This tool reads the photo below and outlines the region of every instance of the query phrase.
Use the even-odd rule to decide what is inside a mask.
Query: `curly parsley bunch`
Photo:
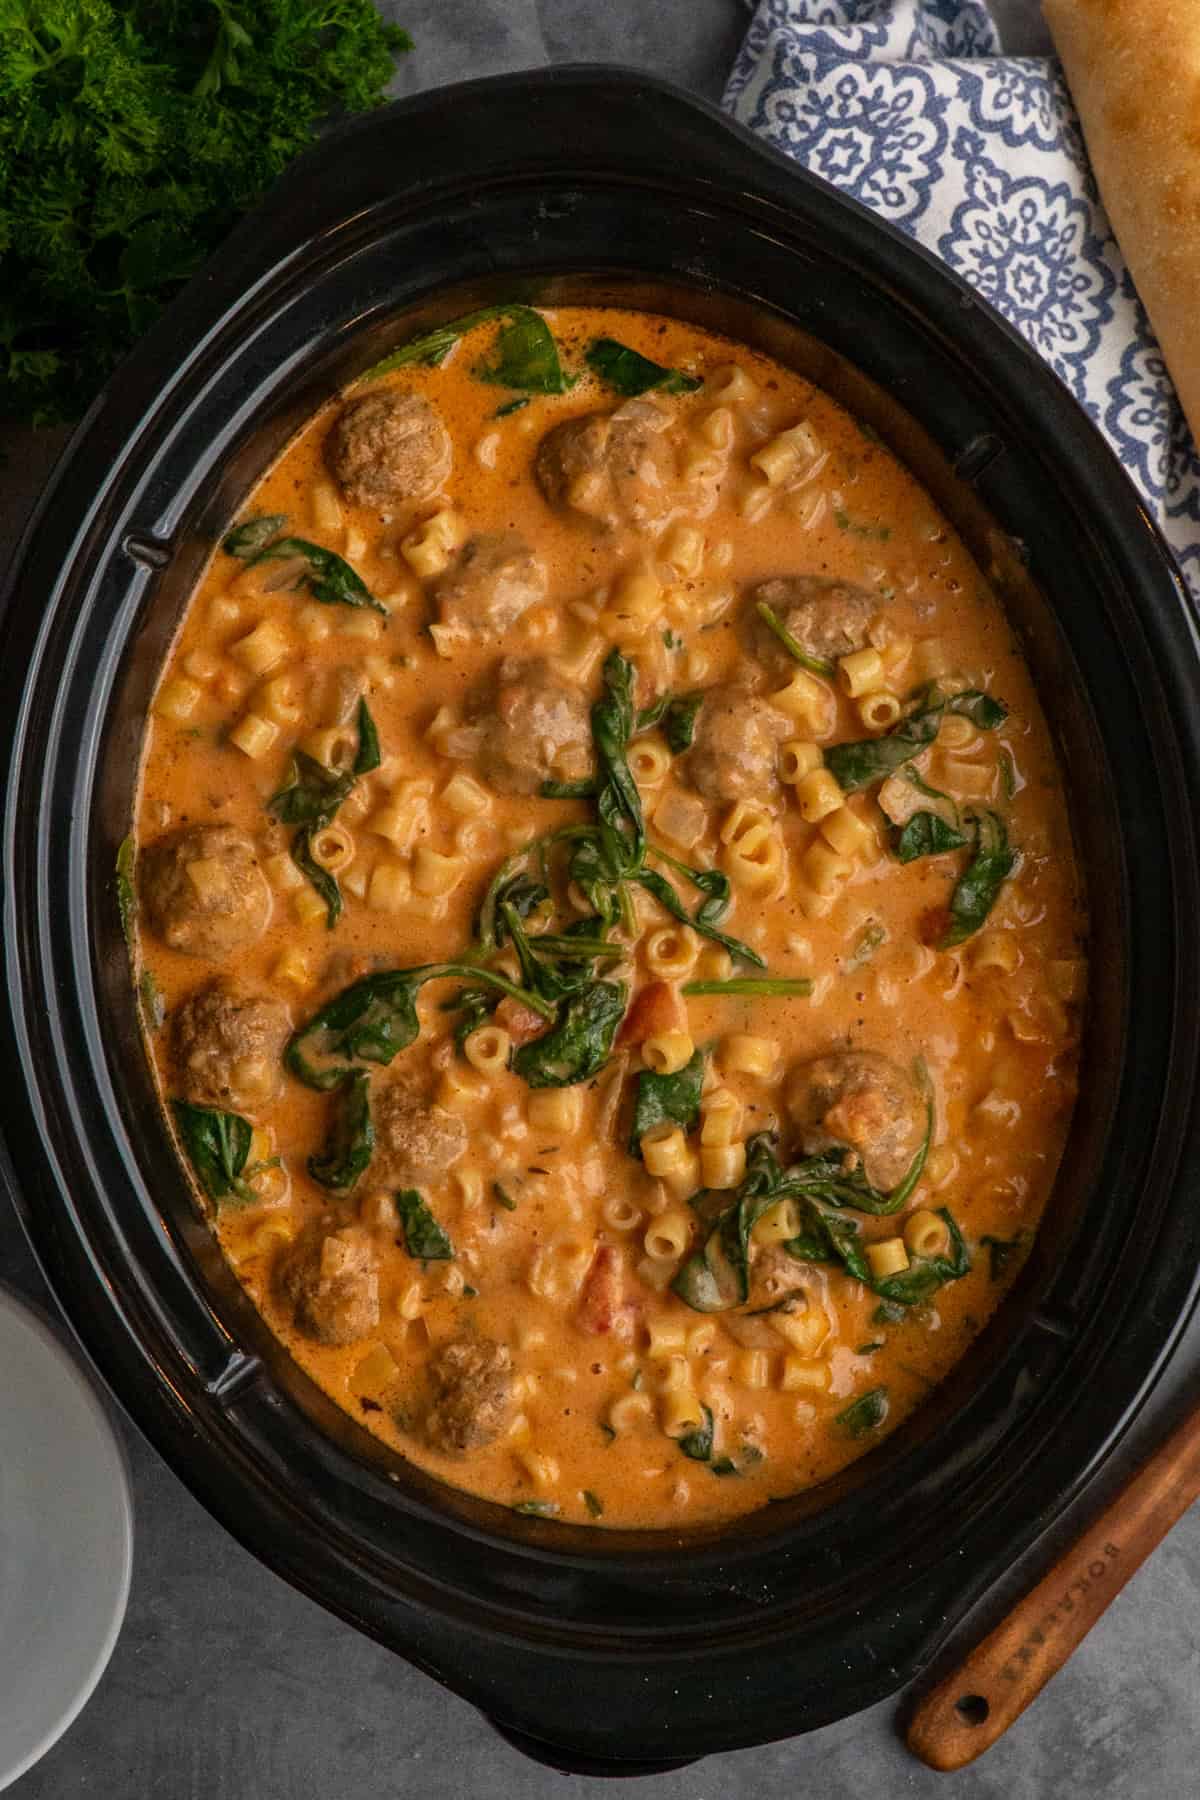
[[[0,415],[46,423],[80,416],[115,366],[175,292],[295,156],[310,145],[322,119],[375,106],[392,74],[394,52],[412,47],[406,33],[381,21],[371,0],[0,0]]]

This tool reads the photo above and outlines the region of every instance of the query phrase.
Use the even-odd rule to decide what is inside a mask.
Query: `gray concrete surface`
[[[614,1783],[560,1777],[530,1764],[498,1739],[472,1709],[319,1610],[263,1569],[216,1525],[133,1431],[122,1425],[133,1471],[137,1506],[136,1567],[128,1619],[111,1665],[89,1707],[60,1745],[10,1792],[19,1800],[394,1800],[547,1800],[564,1794],[590,1800],[613,1794]],[[1200,1652],[1195,1625],[1200,1608],[1200,1511],[1185,1519],[1018,1728],[974,1768],[954,1777],[935,1776],[910,1760],[896,1736],[894,1702],[803,1739],[707,1760],[682,1773],[643,1780],[634,1790],[640,1800],[786,1800],[811,1791],[825,1800],[926,1800],[1186,1800],[1200,1791]],[[623,60],[668,76],[716,98],[746,19],[739,0],[407,0],[386,8],[410,27],[419,44],[395,82],[401,94],[467,75],[571,59]],[[1007,1585],[1013,1591],[1032,1577],[1199,1388],[1200,1330],[1193,1330],[1150,1412],[1084,1502]],[[56,439],[19,440],[10,433],[0,471],[0,554],[7,554],[54,457]],[[12,1215],[0,1210],[0,1279],[51,1305]],[[1034,53],[1045,43],[1034,0],[1002,0],[1011,48]],[[998,1592],[961,1635],[968,1638],[1002,1609],[1007,1592]]]

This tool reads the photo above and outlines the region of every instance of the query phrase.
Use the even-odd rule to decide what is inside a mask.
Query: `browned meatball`
[[[706,694],[697,719],[693,746],[687,758],[687,771],[693,786],[708,799],[729,802],[750,798],[769,799],[778,789],[777,758],[779,745],[792,729],[790,721],[766,701],[737,684],[715,688]]]
[[[592,766],[590,707],[583,694],[562,684],[543,659],[524,662],[506,660],[500,667],[497,685],[477,698],[470,712],[479,723],[478,758],[486,781],[497,790],[510,794],[535,794],[547,779],[574,780],[588,775]]]
[[[511,627],[530,607],[545,598],[547,581],[545,566],[521,536],[510,533],[476,535],[467,541],[453,566],[438,581],[432,594],[440,623],[480,638],[497,637]]]
[[[795,1067],[788,1078],[784,1102],[800,1133],[801,1148],[810,1155],[840,1146],[858,1153],[871,1184],[884,1191],[895,1187],[908,1171],[925,1131],[925,1108],[914,1082],[900,1067],[880,1053],[865,1051],[833,1052]]]
[[[869,626],[884,604],[879,595],[847,582],[810,575],[772,579],[751,590],[752,603],[765,602],[808,656],[831,662],[865,646]],[[756,616],[753,622],[753,646],[757,654],[777,666],[794,667],[794,661],[776,635]]]
[[[282,1053],[292,1027],[287,1007],[280,1001],[260,996],[240,994],[223,984],[216,984],[190,996],[174,1013],[172,1023],[172,1048],[183,1096],[193,1103],[248,1114],[276,1099],[283,1085]]]
[[[217,825],[188,828],[145,848],[138,857],[137,866],[141,901],[151,930],[172,948],[196,956],[224,958],[256,941],[267,925],[272,905],[271,893],[250,838],[233,826]]]
[[[356,1343],[378,1325],[380,1313],[377,1256],[367,1232],[355,1225],[332,1230],[327,1220],[311,1226],[282,1259],[277,1276],[278,1292],[293,1314],[298,1330],[321,1344],[340,1347]]]
[[[430,1399],[424,1422],[424,1434],[432,1447],[443,1452],[459,1453],[484,1447],[498,1436],[512,1405],[512,1360],[508,1349],[483,1335],[462,1336],[441,1346],[428,1365]]]
[[[467,1147],[467,1130],[462,1118],[431,1102],[417,1084],[398,1075],[377,1088],[371,1102],[376,1144],[372,1165],[372,1176],[383,1183],[401,1187],[418,1187],[444,1176],[459,1160]]]
[[[417,395],[380,391],[363,395],[344,406],[325,440],[325,455],[329,467],[349,501],[378,509],[430,499],[445,484],[452,466],[452,443],[442,420],[427,400]]]
[[[678,469],[679,447],[670,412],[652,400],[630,400],[611,414],[599,412],[570,419],[550,430],[539,445],[535,463],[536,478],[548,502],[557,509],[569,511],[608,528],[624,525],[641,527],[664,522],[688,497]]]

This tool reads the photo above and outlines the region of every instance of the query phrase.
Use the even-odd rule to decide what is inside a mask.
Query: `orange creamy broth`
[[[863,1218],[865,1241],[896,1237],[910,1212],[948,1205],[970,1245],[975,1266],[898,1324],[876,1322],[877,1296],[833,1267],[798,1264],[809,1309],[828,1329],[807,1361],[822,1364],[824,1386],[781,1387],[792,1346],[780,1334],[755,1364],[720,1313],[708,1319],[639,1274],[646,1228],[680,1202],[628,1155],[625,1121],[614,1135],[612,1084],[638,1068],[633,1051],[582,1089],[578,1131],[546,1131],[526,1122],[530,1091],[512,1071],[484,1081],[453,1051],[448,982],[421,990],[421,1038],[397,1059],[468,1123],[469,1149],[455,1170],[423,1191],[456,1251],[453,1262],[415,1263],[392,1226],[373,1225],[379,1187],[368,1171],[351,1196],[330,1196],[305,1171],[326,1137],[331,1101],[288,1078],[279,1099],[254,1116],[285,1171],[262,1205],[208,1211],[225,1252],[250,1296],[302,1366],[340,1405],[399,1453],[452,1483],[511,1506],[544,1501],[566,1519],[588,1522],[599,1499],[603,1524],[656,1527],[718,1522],[830,1476],[880,1437],[853,1437],[835,1421],[856,1395],[885,1387],[890,1431],[950,1368],[994,1308],[1020,1258],[996,1281],[980,1239],[1031,1233],[1049,1197],[1073,1106],[1082,912],[1064,796],[1045,721],[1005,617],[964,547],[908,472],[824,393],[764,356],[673,319],[569,307],[545,313],[571,368],[591,338],[608,334],[663,363],[706,375],[735,363],[756,386],[732,411],[735,432],[712,509],[684,517],[704,531],[705,565],[695,578],[667,580],[667,606],[649,628],[610,627],[638,668],[642,694],[712,687],[746,663],[743,592],[756,580],[798,572],[840,577],[875,591],[893,636],[943,642],[947,666],[1006,702],[1007,723],[955,754],[995,770],[992,794],[1023,857],[985,927],[1020,952],[1012,972],[972,966],[981,937],[950,953],[923,946],[966,858],[931,857],[902,867],[880,847],[860,860],[824,911],[799,878],[800,857],[816,835],[785,788],[777,816],[788,868],[782,893],[738,893],[722,928],[756,946],[775,975],[811,977],[810,997],[687,1000],[688,1030],[720,1069],[729,1037],[748,1032],[777,1047],[771,1076],[723,1075],[743,1105],[743,1134],[783,1125],[782,1160],[796,1151],[780,1097],[786,1070],[834,1048],[878,1050],[906,1069],[923,1056],[936,1093],[935,1159],[900,1218]],[[324,719],[331,669],[362,667],[385,761],[338,817],[354,835],[359,869],[403,859],[367,828],[390,783],[424,778],[432,784],[425,844],[448,855],[462,826],[435,798],[458,769],[486,784],[486,769],[439,754],[426,733],[442,707],[454,713],[505,653],[576,660],[607,629],[569,610],[655,555],[646,533],[597,530],[548,506],[530,472],[538,439],[562,418],[621,403],[592,379],[496,420],[505,392],[471,377],[490,330],[484,326],[439,368],[398,370],[383,385],[428,396],[452,435],[455,461],[442,496],[471,532],[517,531],[546,562],[549,596],[501,638],[439,654],[428,633],[428,596],[398,548],[438,501],[381,513],[341,501],[342,525],[322,530],[313,493],[329,484],[322,446],[340,401],[316,416],[260,482],[244,513],[287,513],[289,530],[345,555],[393,614],[374,639],[355,635],[373,615],[264,589],[276,566],[248,570],[218,551],[193,598],[164,671],[161,696],[180,678],[201,690],[185,722],[154,713],[148,724],[136,828],[141,848],[186,825],[225,823],[246,831],[265,859],[285,851],[291,834],[270,822],[263,802],[285,783],[293,747]],[[374,911],[349,889],[336,931],[296,917],[297,890],[277,890],[266,931],[229,964],[178,953],[143,926],[138,950],[164,1001],[168,1024],[148,1039],[163,1097],[180,1092],[169,1027],[175,1007],[220,976],[285,1000],[297,1025],[365,970],[461,957],[486,883],[513,844],[590,813],[587,804],[499,794],[475,826],[465,877],[444,902],[396,912]],[[280,1296],[276,1272],[304,1221],[329,1212],[351,1222],[364,1209],[379,1259],[379,1324],[352,1345],[332,1349],[303,1334]],[[431,1350],[466,1331],[509,1347],[518,1391],[503,1435],[458,1457],[431,1449],[413,1412]],[[265,617],[285,631],[302,717],[253,760],[225,735],[258,701],[229,648]],[[663,1426],[670,1383],[689,1386],[716,1417],[718,1451],[754,1446],[762,1459],[725,1480],[683,1455]],[[828,453],[812,480],[745,516],[746,494],[766,488],[749,455],[803,419]],[[638,1325],[630,1342],[582,1329],[579,1292],[597,1244],[617,1248]],[[693,436],[721,401],[707,390],[664,402]],[[709,829],[685,860],[715,864],[726,806],[711,805]],[[650,1354],[654,1321],[685,1332],[674,1361]],[[828,743],[868,736],[844,695]],[[285,950],[297,951],[306,973],[284,986],[275,972]],[[633,988],[647,981],[644,939],[630,956]],[[879,833],[884,821],[869,794],[852,805]],[[612,1197],[626,1198],[635,1227],[613,1224]],[[600,690],[599,655],[582,681],[590,698]],[[495,1179],[518,1203],[510,1212],[491,1199]],[[999,756],[1011,758],[1013,796],[1006,798]],[[949,751],[923,763],[936,786]],[[647,901],[645,931],[669,922]],[[472,1169],[482,1177],[482,1199],[463,1190]],[[895,681],[902,694],[919,684],[915,668]]]

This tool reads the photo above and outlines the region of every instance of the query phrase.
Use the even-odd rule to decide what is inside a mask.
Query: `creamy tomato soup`
[[[896,1427],[959,1358],[1016,1273],[1050,1194],[1072,1110],[1085,968],[1081,896],[1060,774],[1029,674],[997,599],[931,499],[881,443],[818,388],[763,355],[676,320],[617,310],[510,308],[464,319],[408,347],[313,418],[265,477],[209,563],[164,669],[147,729],[135,837],[136,971],[163,1103],[213,1229],[247,1293],[313,1380],[394,1451],[455,1485],[524,1511],[625,1528],[713,1524],[825,1479]]]

